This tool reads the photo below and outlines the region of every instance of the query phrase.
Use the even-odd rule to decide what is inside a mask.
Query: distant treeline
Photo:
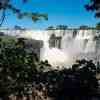
[[[90,27],[86,25],[83,25],[77,28],[71,28],[66,25],[62,25],[52,26],[47,27],[46,30],[73,30],[73,29],[77,30],[81,29],[86,30],[90,29],[88,30],[92,29],[93,30],[100,30],[100,23],[99,23],[95,26],[97,27]]]

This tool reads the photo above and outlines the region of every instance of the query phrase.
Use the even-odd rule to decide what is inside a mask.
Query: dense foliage
[[[86,97],[90,97],[94,96],[98,94],[97,91],[98,85],[96,77],[97,72],[97,68],[93,62],[91,61],[81,60],[77,60],[76,64],[73,65],[72,68],[68,69],[56,70],[52,70],[50,64],[48,64],[48,61],[43,62],[43,61],[40,62],[37,58],[37,56],[33,53],[35,52],[30,52],[25,49],[25,45],[23,40],[21,39],[16,40],[18,41],[11,41],[8,43],[7,41],[7,43],[1,39],[0,42],[0,98],[2,98],[4,100],[8,100],[9,98],[12,100],[14,100],[14,97],[16,97],[16,100],[22,100],[22,98],[27,97],[27,100],[32,100],[28,98],[32,98],[34,100],[38,99],[45,100],[50,97],[59,100],[64,100],[70,98],[68,99],[73,100],[77,98],[77,100],[81,100],[81,98]],[[100,69],[98,66],[98,74]]]
[[[89,4],[85,5],[85,6],[87,10],[91,10],[91,11],[95,12],[95,15],[98,19],[100,16],[100,0],[90,0]]]
[[[27,85],[32,84],[33,80],[33,73],[35,73],[36,68],[36,64],[35,64],[38,60],[36,56],[33,52],[27,52],[24,47],[24,43],[23,41],[19,39],[18,41],[14,43],[14,41],[11,41],[11,44],[6,44],[6,42],[2,42],[2,41],[1,39],[0,50],[0,92],[1,96],[7,97],[4,95],[8,95],[7,96],[11,94],[12,93],[18,95],[23,94],[21,93],[25,92],[24,90],[24,86],[28,87],[27,86]]]
[[[100,21],[98,24],[97,22],[96,29],[100,30]]]
[[[11,11],[20,19],[24,18],[22,17],[26,17],[30,18],[35,22],[41,19],[41,18],[45,18],[43,19],[48,20],[48,18],[47,14],[40,13],[36,13],[36,11],[30,11],[32,12],[27,11],[24,11],[24,13],[21,7],[16,7],[16,4],[14,4],[13,5],[12,0],[0,0],[0,13],[2,13],[2,15],[0,19],[0,27],[2,25],[6,16],[6,11],[9,12],[7,11]],[[26,3],[31,0],[20,0],[23,2],[23,6],[25,2]]]

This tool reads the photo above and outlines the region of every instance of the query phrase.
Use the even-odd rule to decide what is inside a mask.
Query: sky
[[[17,18],[16,17],[12,12],[8,11],[7,10],[6,15],[7,15],[5,21],[3,25],[3,27],[11,27],[9,28],[16,26],[14,25],[20,26],[24,28],[37,29],[43,29],[48,28],[46,27],[53,25],[51,26],[62,25],[67,25],[69,27],[75,28],[80,26],[81,25],[95,26],[96,24],[99,20],[94,17],[94,13],[90,12],[87,12],[85,8],[84,9],[84,5],[88,3],[89,0],[29,0],[29,2],[25,4],[22,3],[21,0],[11,0],[11,3],[15,5],[14,6],[22,9],[22,11],[28,11],[32,12],[31,11],[35,12],[46,13],[48,14],[48,21],[42,20],[40,20],[37,22],[36,23],[32,22],[32,20],[28,18],[23,18],[25,19],[20,20]]]

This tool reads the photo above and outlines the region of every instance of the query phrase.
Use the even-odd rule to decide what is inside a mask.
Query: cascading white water
[[[58,47],[50,48],[49,45],[49,39],[51,34],[47,31],[46,30],[46,34],[49,34],[47,38],[44,40],[42,41],[44,41],[44,45],[42,49],[41,50],[41,60],[48,60],[48,61],[52,66],[53,64],[53,68],[56,68],[56,66],[59,66],[60,69],[60,66],[65,66],[67,62],[68,65],[70,59],[69,58],[69,54],[66,53],[65,55],[65,52],[63,50],[56,48]],[[55,34],[56,34],[56,33],[55,32]],[[66,63],[65,64],[65,62],[66,62]]]
[[[92,36],[96,33],[92,34],[94,33],[90,30],[78,30],[76,35],[74,38],[72,32],[70,34],[72,35],[68,35],[66,32],[66,35],[63,37],[62,42],[62,47],[63,49],[67,49],[69,52],[70,53],[77,55],[77,54],[84,53],[88,53],[89,52],[90,53],[95,52],[95,45],[94,36]]]
[[[88,58],[92,59],[92,58],[94,59],[96,55],[97,45],[95,40],[94,39],[94,38],[96,34],[96,30],[91,30],[93,29],[87,30],[81,30],[77,29],[75,33],[75,30],[71,29],[69,30],[55,30],[39,31],[27,31],[26,33],[26,37],[30,37],[34,39],[40,40],[44,40],[43,41],[44,44],[42,50],[41,48],[41,52],[40,59],[43,60],[48,60],[48,61],[52,66],[53,64],[53,68],[56,68],[56,66],[61,66],[62,69],[62,66],[69,67],[76,61],[76,59],[84,58]],[[50,47],[49,42],[50,36],[53,34],[55,34],[56,37],[61,37],[61,48],[57,48],[59,47],[57,46],[59,42],[55,42],[57,43],[54,47]],[[24,35],[25,37],[25,34]]]
[[[49,43],[48,39],[47,41],[44,41],[44,47],[42,51],[44,50],[44,52],[42,52],[42,56],[41,59],[44,60],[48,60],[50,64],[52,64],[54,66],[66,66],[70,65],[75,62],[76,59],[81,58],[82,55],[83,57],[86,53],[87,56],[88,53],[93,54],[91,53],[95,53],[96,42],[94,41],[94,37],[96,32],[95,32],[92,30],[77,30],[77,34],[73,37],[73,34],[74,30],[66,30],[64,35],[60,34],[60,30],[58,33],[58,31],[54,31],[53,33],[59,36],[59,33],[61,37],[62,35],[61,48],[62,49],[56,48],[58,47],[49,48]],[[47,33],[48,35],[48,32]]]
[[[43,49],[42,47],[41,52],[40,59],[43,60],[48,60],[51,65],[56,66],[66,66],[70,65],[75,62],[76,59],[84,58],[96,60],[100,60],[100,35],[100,30],[91,29],[87,29],[83,30],[77,29],[58,30],[47,30],[43,31],[39,30],[18,30],[12,29],[14,30],[10,30],[6,29],[8,30],[0,30],[2,32],[6,34],[14,36],[19,34],[19,37],[23,37],[28,38],[39,40],[43,40],[44,44]],[[50,44],[49,42],[50,36],[54,33],[57,38],[55,39],[60,39],[60,38],[57,37],[61,37],[61,40],[60,43],[59,41],[57,42],[56,40],[56,45],[51,48],[49,44]],[[95,35],[96,36],[99,36],[99,38],[96,40],[94,40]],[[59,43],[62,44],[61,45],[60,49],[59,47]],[[10,34],[11,33],[13,34]]]

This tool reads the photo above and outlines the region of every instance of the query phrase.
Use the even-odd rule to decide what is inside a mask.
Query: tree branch
[[[5,9],[3,9],[0,21],[0,27],[1,27],[5,19]]]

